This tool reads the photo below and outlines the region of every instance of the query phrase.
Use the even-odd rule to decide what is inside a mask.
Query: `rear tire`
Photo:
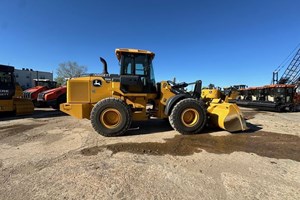
[[[193,134],[200,133],[206,124],[207,120],[207,115],[204,106],[203,102],[200,101],[195,99],[189,98],[180,101],[176,104],[172,110],[170,117],[169,115],[169,120],[172,127],[177,131],[182,134]]]
[[[131,124],[132,120],[131,115],[131,111],[128,105],[125,104],[121,99],[113,98],[107,98],[98,102],[93,108],[90,117],[93,128],[100,134],[106,137],[120,136],[122,135],[127,131]]]

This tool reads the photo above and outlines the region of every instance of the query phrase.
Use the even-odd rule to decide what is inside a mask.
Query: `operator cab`
[[[14,67],[5,65],[0,65],[0,99],[10,99],[14,96],[15,92],[15,86],[14,71]]]
[[[152,62],[155,54],[149,51],[144,50],[130,49],[116,49],[116,54],[119,61],[120,67],[120,76],[121,90],[125,93],[156,93],[156,86]]]

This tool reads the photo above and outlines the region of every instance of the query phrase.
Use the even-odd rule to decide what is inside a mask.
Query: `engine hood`
[[[62,87],[55,88],[48,90],[44,91],[43,93],[45,94],[53,92],[55,92],[66,89],[68,87],[64,86],[60,86]]]
[[[44,86],[35,86],[37,87],[30,88],[24,91],[24,92],[33,93],[41,90],[45,88]]]
[[[51,89],[41,92],[44,94],[53,93],[54,92],[58,92],[58,91],[66,89],[66,86],[62,86],[60,87]]]

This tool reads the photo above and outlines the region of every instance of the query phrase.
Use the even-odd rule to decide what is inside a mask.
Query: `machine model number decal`
[[[95,79],[94,81],[93,79],[93,86],[98,87],[100,87],[102,84],[101,80],[99,80]]]

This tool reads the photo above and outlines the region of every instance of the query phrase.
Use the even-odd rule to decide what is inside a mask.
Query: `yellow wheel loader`
[[[201,92],[202,82],[199,80],[194,82],[194,90],[191,94],[184,89],[190,84],[184,82],[182,83],[175,83],[171,81],[163,81],[155,83],[154,73],[152,64],[155,54],[147,50],[131,49],[116,49],[115,52],[120,65],[120,75],[108,74],[106,61],[100,57],[104,69],[102,74],[92,74],[88,76],[69,79],[67,83],[67,102],[60,105],[60,110],[70,115],[80,119],[85,118],[90,119],[93,127],[98,133],[104,136],[119,136],[124,134],[129,128],[132,121],[148,120],[151,117],[162,119],[169,119],[171,125],[174,129],[182,134],[192,134],[201,133],[202,130],[209,122],[219,127],[229,131],[242,131],[247,129],[245,122],[239,109],[236,105],[224,101],[216,97],[208,98],[201,98]]]
[[[5,114],[9,112],[13,112],[17,115],[33,114],[34,108],[33,104],[31,100],[24,99],[22,98],[23,94],[23,92],[19,84],[15,82],[14,71],[14,67],[5,65],[0,65],[0,114]]]

